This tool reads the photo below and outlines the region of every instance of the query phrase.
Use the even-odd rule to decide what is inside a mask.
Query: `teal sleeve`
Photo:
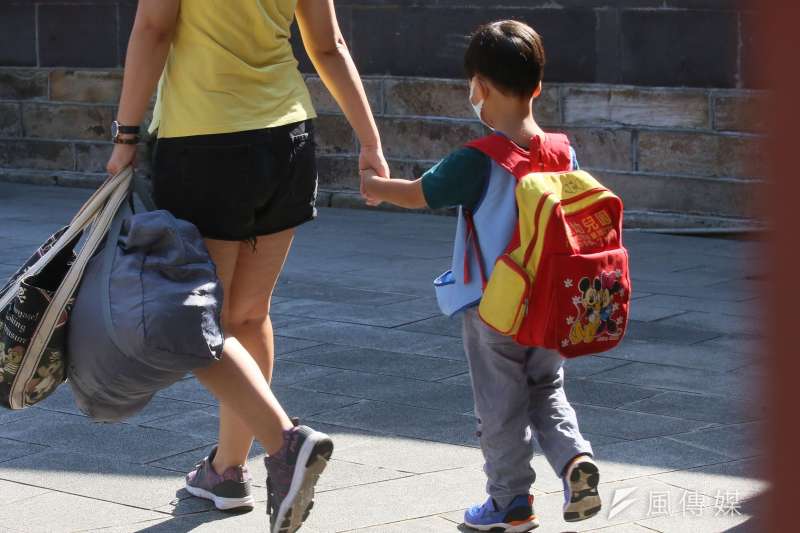
[[[422,177],[422,188],[428,206],[435,209],[460,205],[468,209],[474,209],[482,198],[491,169],[490,160],[486,155],[472,148],[462,148],[446,157],[425,173]]]

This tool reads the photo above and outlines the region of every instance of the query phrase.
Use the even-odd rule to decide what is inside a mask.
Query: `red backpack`
[[[513,337],[519,344],[557,350],[567,358],[602,352],[615,347],[621,340],[627,327],[631,287],[628,268],[629,262],[627,250],[622,245],[623,201],[586,172],[572,169],[572,154],[567,137],[559,134],[533,138],[528,153],[507,138],[496,134],[467,144],[488,156],[517,179],[516,192],[518,222],[514,235],[504,254],[499,257],[490,278],[486,281],[479,311],[482,320],[498,332]],[[479,263],[484,265],[476,235],[470,241]],[[474,227],[468,214],[467,223],[474,235]]]

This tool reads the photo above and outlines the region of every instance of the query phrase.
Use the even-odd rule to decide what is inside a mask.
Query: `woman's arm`
[[[380,136],[363,87],[359,74],[340,31],[336,17],[333,0],[298,0],[296,16],[306,50],[323,82],[341,108],[356,133],[361,145],[361,151],[359,164],[360,170],[372,168],[381,176],[389,177],[389,170],[383,155]]]
[[[364,194],[369,205],[375,206],[385,202],[408,209],[420,209],[428,206],[422,187],[422,179],[413,180],[393,179],[388,179],[377,176],[375,171],[367,170],[361,172]]]
[[[122,91],[117,118],[120,124],[131,126],[140,125],[149,106],[149,103],[165,65],[177,22],[180,0],[139,0],[136,16],[127,51]],[[108,173],[115,174],[134,161],[136,151],[136,145],[116,144],[107,167]]]

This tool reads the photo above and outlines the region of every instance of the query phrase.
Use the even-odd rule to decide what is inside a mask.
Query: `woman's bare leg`
[[[222,359],[206,368],[194,372],[200,381],[220,402],[239,414],[241,419],[246,421],[246,434],[255,436],[269,454],[275,454],[283,445],[283,431],[292,428],[292,423],[271,391],[260,369],[251,356],[235,338],[228,338],[225,342]]]
[[[272,293],[282,270],[294,236],[294,230],[288,230],[277,234],[259,237],[254,251],[248,244],[241,245],[231,286],[227,321],[229,334],[237,339],[255,361],[267,382],[271,380],[274,361],[274,338],[269,312]],[[220,405],[220,420],[219,443],[214,462],[215,469],[222,472],[229,467],[245,463],[252,444],[253,434],[237,410],[222,401]]]

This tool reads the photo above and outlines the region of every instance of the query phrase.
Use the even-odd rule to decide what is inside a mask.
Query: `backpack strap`
[[[526,151],[504,135],[494,134],[470,142],[466,146],[482,152],[514,176],[518,180],[532,172],[559,172],[570,171],[572,164],[572,155],[569,141],[566,135],[560,134],[548,133],[543,136],[534,136],[530,143],[530,149]]]

